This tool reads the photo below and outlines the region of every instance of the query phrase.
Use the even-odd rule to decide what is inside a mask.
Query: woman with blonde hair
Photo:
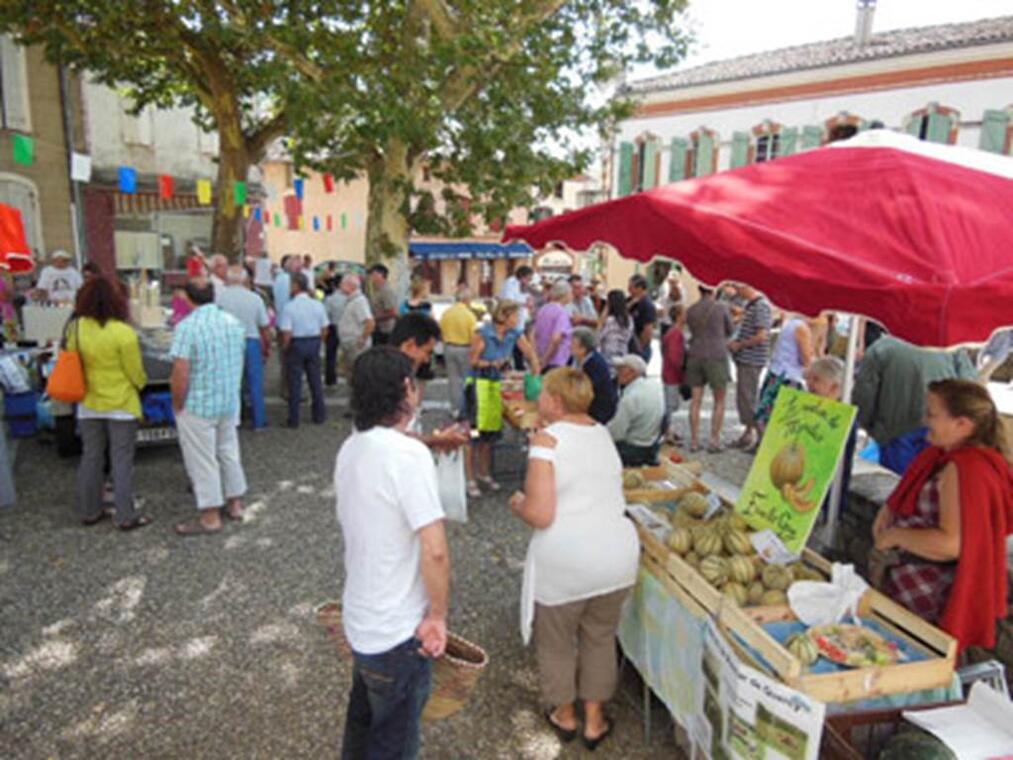
[[[1007,570],[1006,537],[1013,529],[1013,479],[1002,420],[986,388],[970,380],[948,379],[929,383],[925,418],[930,446],[915,458],[873,523],[875,546],[881,551],[897,550],[899,563],[886,570],[886,592],[894,599],[957,638],[961,651],[970,646],[994,647],[996,621],[1007,617]]]
[[[534,529],[525,564],[521,605],[521,628],[525,644],[534,636],[546,720],[563,742],[576,738],[578,727],[575,700],[583,701],[583,743],[591,751],[610,734],[614,725],[604,712],[604,704],[612,697],[617,683],[615,640],[622,603],[635,581],[639,560],[639,543],[634,526],[625,516],[621,461],[607,429],[587,414],[594,393],[587,375],[575,368],[555,368],[545,376],[538,409],[546,427],[532,436],[524,492],[517,492],[509,499],[512,511]]]
[[[477,470],[471,449],[466,450],[467,493],[472,499],[481,497],[480,482],[493,492],[501,488],[491,475],[491,455],[493,442],[501,436],[503,424],[501,394],[503,373],[511,365],[515,345],[528,361],[534,374],[540,374],[540,363],[534,348],[525,336],[519,323],[521,307],[514,301],[501,301],[494,310],[491,324],[484,324],[477,329],[472,338],[470,359],[471,371],[465,382],[465,405],[467,417],[472,429],[478,432],[478,439],[474,445],[478,455]]]

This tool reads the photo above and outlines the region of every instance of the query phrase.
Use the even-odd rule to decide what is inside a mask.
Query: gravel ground
[[[107,522],[91,528],[80,527],[73,513],[75,460],[59,460],[52,447],[32,440],[21,444],[17,463],[18,507],[0,513],[0,756],[21,758],[140,757],[278,758],[337,756],[350,673],[313,619],[314,606],[339,594],[341,541],[334,511],[332,472],[336,451],[350,428],[332,402],[328,424],[283,430],[283,406],[271,404],[269,430],[241,435],[242,456],[250,485],[246,522],[216,536],[180,539],[171,526],[194,513],[177,447],[139,451],[136,484],[155,525],[122,535]],[[449,526],[454,570],[452,629],[486,647],[491,659],[466,711],[423,730],[424,758],[567,758],[587,754],[576,745],[562,746],[540,722],[534,656],[521,645],[517,628],[519,585],[529,532],[509,515],[505,493],[473,504],[469,523]],[[617,731],[596,755],[617,758],[677,757],[670,720],[656,700],[652,709],[654,732],[648,744],[643,737],[639,679],[628,665],[612,709]],[[748,458],[731,453],[708,459],[708,470],[740,483]],[[428,395],[442,396],[438,382]]]

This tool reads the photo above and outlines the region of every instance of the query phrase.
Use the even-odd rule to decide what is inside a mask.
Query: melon
[[[736,555],[748,555],[754,553],[754,548],[747,534],[741,530],[729,529],[724,538],[724,544],[729,554]]]
[[[626,471],[623,476],[623,488],[627,490],[638,489],[644,487],[645,481],[641,473],[634,471]]]
[[[793,635],[787,640],[785,645],[789,652],[799,660],[803,666],[807,667],[813,664],[819,657],[819,650],[815,643],[805,632]]]
[[[786,567],[778,565],[767,565],[762,569],[761,576],[764,586],[771,590],[784,591],[788,588],[793,581],[793,577],[790,571]]]
[[[728,578],[728,570],[726,562],[723,558],[715,556],[708,556],[701,560],[699,568],[700,573],[712,586],[719,587],[724,585]]]
[[[675,509],[670,513],[669,520],[670,524],[676,528],[694,528],[703,524],[702,521],[679,509]]]
[[[776,489],[781,490],[785,484],[796,484],[803,478],[805,467],[805,450],[797,443],[789,443],[780,450],[772,460],[770,466],[770,475],[771,481]]]
[[[695,533],[693,539],[693,548],[701,557],[720,554],[722,550],[723,544],[721,536],[714,530],[703,528],[699,528]]]
[[[741,531],[748,531],[749,527],[750,527],[745,519],[740,514],[732,512],[728,517],[728,523],[734,530]]]
[[[756,576],[757,571],[754,565],[750,559],[740,555],[730,557],[727,563],[730,578],[738,583],[747,584],[751,583]]]
[[[766,590],[761,581],[755,581],[750,584],[747,590],[747,603],[751,606],[756,606],[761,604],[763,596]]]
[[[734,602],[736,606],[744,606],[747,602],[747,590],[745,586],[740,583],[733,581],[729,581],[722,587],[722,592],[725,597],[730,599]]]
[[[687,528],[675,528],[670,533],[667,540],[667,544],[669,548],[681,555],[686,555],[691,549],[693,545],[693,536],[691,531]]]
[[[691,551],[685,555],[684,560],[694,568],[698,568],[701,561],[700,556],[695,552]]]
[[[787,604],[787,597],[783,590],[765,590],[760,601],[760,605],[765,606],[777,606]]]
[[[709,503],[706,497],[702,494],[695,491],[691,491],[681,498],[678,503],[679,509],[686,511],[690,516],[698,518],[703,518],[709,510]]]

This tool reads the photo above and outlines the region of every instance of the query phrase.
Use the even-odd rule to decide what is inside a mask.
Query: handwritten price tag
[[[769,564],[786,565],[797,561],[799,556],[791,552],[774,531],[769,529],[757,532],[751,535],[751,541],[757,552],[765,562]]]

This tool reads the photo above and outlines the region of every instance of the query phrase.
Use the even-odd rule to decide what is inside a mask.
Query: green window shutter
[[[708,133],[701,133],[698,139],[694,159],[694,176],[705,176],[712,173],[714,165],[715,146],[713,138]]]
[[[989,109],[985,111],[981,127],[979,147],[983,150],[1002,154],[1006,152],[1006,139],[1011,117],[1006,111]]]
[[[748,133],[742,132],[733,132],[732,143],[731,168],[738,168],[746,165],[748,161],[749,137]]]
[[[906,132],[918,138],[920,134],[923,116],[919,116],[911,118],[906,127]]]
[[[654,141],[649,141],[644,144],[644,165],[642,169],[642,176],[643,180],[642,189],[647,190],[656,187],[658,183],[657,158],[658,152],[658,143]]]
[[[818,147],[822,144],[823,130],[822,126],[808,125],[803,127],[801,139],[801,149],[805,150]]]
[[[686,178],[686,156],[688,147],[688,143],[685,139],[676,137],[671,140],[670,147],[670,157],[668,177],[669,182],[675,182]]]
[[[780,134],[779,149],[779,154],[783,156],[791,155],[796,152],[798,132],[797,128],[793,127],[789,127],[782,130]]]
[[[621,142],[619,149],[619,159],[618,186],[617,191],[619,197],[630,195],[633,189],[633,167],[634,145],[630,142]]]
[[[931,111],[928,115],[928,125],[926,133],[926,137],[927,141],[938,143],[948,144],[952,123],[951,117],[946,115]]]

